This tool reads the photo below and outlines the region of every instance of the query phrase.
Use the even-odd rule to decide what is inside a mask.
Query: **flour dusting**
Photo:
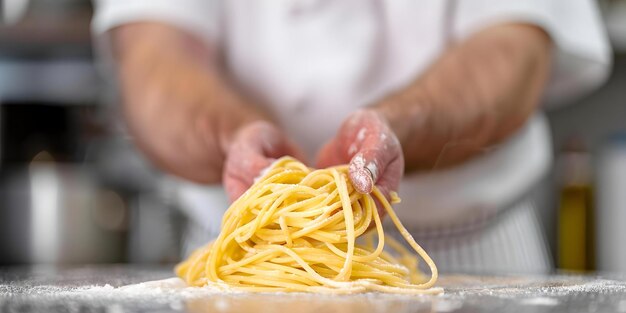
[[[527,305],[540,306],[554,306],[558,304],[559,303],[558,299],[546,297],[534,297],[532,298],[527,298],[520,300],[521,304]]]

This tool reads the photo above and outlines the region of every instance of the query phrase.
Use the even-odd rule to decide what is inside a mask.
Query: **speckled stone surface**
[[[100,312],[104,313],[141,312],[289,312],[297,313],[316,312],[626,312],[626,284],[623,280],[574,276],[525,277],[443,276],[437,285],[444,287],[446,293],[435,296],[414,296],[379,294],[373,293],[353,295],[325,295],[295,293],[262,294],[228,293],[205,289],[185,287],[178,279],[172,279],[171,267],[155,267],[118,265],[112,266],[51,267],[10,267],[0,268],[0,312]]]

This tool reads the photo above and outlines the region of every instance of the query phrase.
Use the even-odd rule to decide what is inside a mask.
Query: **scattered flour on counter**
[[[181,299],[207,297],[223,294],[238,295],[247,293],[243,291],[232,290],[225,286],[211,285],[200,288],[187,286],[183,280],[177,277],[151,281],[117,287],[108,284],[104,285],[92,285],[76,287],[43,285],[18,288],[19,289],[8,290],[8,294],[19,294],[27,296],[39,296],[100,299],[147,299],[160,298]],[[561,296],[574,296],[580,293],[609,294],[613,293],[626,293],[626,283],[612,280],[597,280],[591,281],[565,282],[561,281],[525,283],[514,286],[507,286],[499,285],[475,287],[471,285],[459,288],[448,289],[445,294],[441,295],[439,299],[462,298],[477,296],[489,296],[503,298],[520,298],[528,304],[535,304],[552,305]],[[361,294],[360,296],[390,297],[394,298],[402,297],[402,295],[374,293],[376,294]],[[272,293],[272,295],[289,295],[299,297],[310,295],[302,293]],[[314,294],[316,298],[325,297],[325,294]]]
[[[518,285],[510,286],[497,285],[474,288],[470,286],[457,289],[451,292],[463,296],[491,296],[503,298],[514,298],[523,297],[526,299],[537,297],[563,297],[574,296],[581,293],[605,294],[626,293],[626,283],[620,281],[600,279],[589,281],[571,281],[560,279],[553,280],[523,283]]]
[[[578,293],[596,293],[619,292],[626,292],[626,285],[624,282],[600,279],[591,281],[574,284],[567,284],[554,286],[542,287],[538,288],[538,291],[545,294],[568,295],[572,295]]]
[[[533,298],[526,298],[521,300],[520,303],[525,305],[540,306],[555,306],[559,304],[559,303],[558,299],[546,297],[535,297]]]
[[[75,289],[67,292],[73,295],[101,296],[122,297],[138,297],[165,296],[169,295],[184,298],[189,298],[200,297],[209,295],[213,295],[217,293],[241,293],[233,290],[225,290],[216,286],[207,286],[200,288],[187,286],[183,280],[177,277],[160,280],[151,281],[118,287],[114,287],[108,284],[103,286],[90,286],[83,288]]]
[[[107,306],[107,313],[118,313],[117,308],[125,308],[129,305],[141,305],[165,307],[175,311],[182,311],[190,304],[204,304],[218,311],[226,311],[239,308],[243,305],[263,305],[269,303],[279,303],[283,306],[288,305],[304,304],[306,308],[337,303],[384,312],[382,308],[392,304],[401,307],[427,307],[439,312],[453,312],[463,308],[466,303],[473,304],[494,301],[512,301],[517,305],[532,307],[559,307],[573,299],[583,298],[600,303],[604,299],[618,296],[612,307],[613,311],[626,312],[626,298],[619,295],[626,295],[626,282],[600,279],[591,281],[573,278],[556,278],[547,280],[501,281],[488,281],[464,283],[452,280],[447,283],[442,278],[442,285],[446,290],[445,294],[434,296],[418,296],[397,294],[369,293],[340,296],[325,294],[291,293],[273,293],[255,294],[229,289],[225,286],[215,285],[200,287],[190,287],[180,278],[175,277],[161,280],[150,281],[118,287],[110,285],[90,285],[77,287],[44,285],[36,286],[23,286],[3,289],[0,284],[0,303],[3,296],[17,295],[26,303],[36,300],[50,300],[63,303],[85,303]],[[375,308],[380,303],[381,309]]]
[[[54,297],[65,297],[99,299],[125,299],[129,300],[142,299],[150,299],[154,298],[163,299],[167,298],[180,300],[209,297],[219,295],[229,295],[233,296],[252,295],[249,292],[231,289],[225,285],[214,284],[201,287],[197,287],[187,286],[183,280],[177,277],[160,280],[150,281],[117,287],[108,284],[102,285],[93,285],[78,287],[39,286],[29,289],[28,294],[47,295]],[[262,296],[293,297],[309,297],[317,299],[337,299],[337,294],[295,292],[270,292],[268,293],[251,293]],[[402,298],[411,299],[416,297],[414,295],[381,293],[373,293],[362,293],[339,295],[349,297],[381,298],[386,299]]]
[[[174,277],[166,279],[145,282],[119,287],[118,289],[126,291],[137,291],[142,292],[148,290],[176,289],[187,288],[186,283],[181,279],[177,277]]]
[[[459,300],[445,299],[438,299],[434,301],[433,306],[434,311],[439,312],[453,312],[458,310],[462,308],[463,306],[463,302]]]
[[[217,294],[236,294],[242,292],[230,290],[225,290],[216,286],[208,286],[201,288],[187,286],[184,281],[176,277],[166,279],[146,282],[118,287],[115,287],[109,284],[101,285],[91,285],[78,287],[58,286],[45,285],[26,287],[15,290],[12,293],[24,298],[36,297],[38,299],[73,299],[89,301],[107,301],[111,300],[146,301],[157,301],[161,303],[174,303],[176,306],[176,301],[213,296]]]

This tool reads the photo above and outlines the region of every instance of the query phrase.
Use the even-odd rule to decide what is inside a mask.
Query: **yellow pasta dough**
[[[402,225],[389,203],[376,187],[371,195],[358,193],[349,182],[347,166],[343,166],[314,170],[290,157],[284,157],[275,162],[261,178],[226,211],[218,238],[204,247],[197,250],[186,260],[176,267],[176,273],[190,285],[195,286],[209,285],[229,289],[259,292],[288,291],[301,292],[349,293],[373,291],[396,293],[441,293],[442,289],[433,287],[438,275],[436,265]],[[378,200],[409,245],[423,258],[430,269],[431,275],[427,278],[418,268],[418,259],[401,244],[386,236],[373,198]],[[386,243],[397,251],[396,256],[383,250]],[[366,233],[373,220],[376,230]],[[364,244],[357,244],[356,239],[363,236]],[[399,200],[394,193],[392,202]],[[378,239],[372,238],[375,233]]]

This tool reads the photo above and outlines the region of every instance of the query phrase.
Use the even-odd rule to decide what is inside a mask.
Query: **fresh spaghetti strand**
[[[372,291],[395,293],[424,294],[442,293],[442,289],[433,287],[438,277],[438,272],[435,263],[402,225],[390,204],[376,187],[371,194],[360,194],[352,186],[349,179],[347,166],[313,170],[289,156],[276,161],[255,184],[230,206],[224,215],[219,236],[212,242],[196,251],[186,260],[176,267],[176,274],[192,286],[212,285],[222,288],[255,292],[288,291],[299,292],[352,293]],[[378,200],[410,247],[424,260],[431,274],[428,279],[418,268],[418,258],[391,237],[386,238],[374,199]],[[368,231],[373,220],[378,241],[374,247],[374,234],[365,234],[365,244],[358,244],[356,240]],[[386,242],[399,256],[395,256],[384,250]],[[395,193],[391,195],[393,204],[400,201]]]

